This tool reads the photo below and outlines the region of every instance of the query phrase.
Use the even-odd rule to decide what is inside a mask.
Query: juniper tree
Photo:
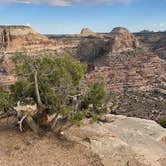
[[[14,104],[18,102],[22,105],[33,104],[37,104],[37,111],[30,116],[22,115],[21,124],[24,119],[34,123],[28,123],[33,130],[37,131],[35,124],[40,128],[43,127],[50,128],[56,132],[59,132],[69,127],[74,124],[79,125],[82,119],[86,117],[93,117],[100,114],[105,112],[106,108],[104,104],[105,92],[104,84],[102,81],[98,82],[95,82],[89,86],[85,87],[83,83],[83,79],[86,72],[86,66],[81,63],[75,59],[69,56],[61,56],[56,58],[49,56],[39,56],[35,57],[24,54],[16,54],[12,59],[15,64],[15,74],[17,78],[17,82],[11,87],[10,96],[13,100]],[[47,118],[50,114],[53,117],[49,122]],[[18,110],[23,109],[23,107],[19,107]]]

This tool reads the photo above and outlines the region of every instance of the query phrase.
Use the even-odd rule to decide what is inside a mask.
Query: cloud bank
[[[129,3],[134,0],[0,0],[0,3],[17,3],[32,4],[46,4],[56,6],[70,6],[74,4],[83,4],[88,5],[88,4],[92,5],[101,4],[111,4],[120,3],[124,4]]]

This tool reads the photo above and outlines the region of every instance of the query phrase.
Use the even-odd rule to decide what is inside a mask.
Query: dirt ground
[[[22,133],[20,133],[17,129],[13,127],[5,121],[0,121],[0,166],[100,166],[102,165],[98,157],[85,147],[82,145],[62,139],[58,139],[50,133],[46,134],[45,136],[39,137],[35,135],[31,132],[30,131]]]

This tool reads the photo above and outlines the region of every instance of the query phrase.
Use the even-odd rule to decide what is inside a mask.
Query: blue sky
[[[134,32],[144,29],[155,30],[155,31],[162,30],[166,30],[166,0],[0,0],[0,24],[10,25],[14,24],[15,25],[29,24],[37,31],[41,33],[64,34],[71,33],[79,33],[82,27],[88,27],[97,32],[110,32],[114,27],[121,26],[125,27]]]

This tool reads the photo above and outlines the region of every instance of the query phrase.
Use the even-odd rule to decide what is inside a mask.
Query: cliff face
[[[13,36],[22,35],[37,34],[38,34],[38,33],[34,31],[31,27],[27,26],[0,26],[0,33],[4,32],[5,30],[6,32],[7,33],[11,33],[9,34]]]
[[[90,67],[91,71],[87,74],[85,80],[87,84],[99,78],[103,78],[106,83],[108,91],[109,91],[116,93],[121,97],[118,100],[118,107],[113,113],[117,114],[154,120],[158,121],[160,119],[166,117],[166,61],[162,60],[155,54],[151,52],[142,52],[136,51],[138,52],[125,52],[117,54],[110,54],[104,57],[98,58]]]
[[[135,35],[137,38],[142,44],[145,48],[146,49],[153,51],[155,51],[159,56],[161,58],[165,60],[166,60],[166,32],[141,32],[143,33],[139,32],[141,33],[135,33]]]
[[[123,52],[125,53],[117,54],[110,54],[109,57],[101,58],[94,62],[95,69],[87,75],[87,81],[90,82],[98,77],[102,77],[106,81],[108,89],[121,92],[131,90],[150,90],[157,86],[157,85],[161,85],[166,83],[166,62],[162,61],[159,57],[152,53],[146,52],[142,53],[136,52]]]
[[[48,45],[49,44],[53,44],[47,37],[35,32],[31,27],[25,26],[0,26],[0,49],[4,51],[19,51],[35,49],[40,49]]]
[[[77,53],[81,60],[86,61],[93,61],[97,58],[105,55],[109,53],[116,53],[123,52],[129,50],[131,51],[136,49],[137,48],[141,47],[136,37],[126,29],[124,28],[119,27],[119,28],[112,29],[114,30],[109,34],[99,34],[95,36],[90,36],[86,38],[82,38],[78,46],[78,53]]]

